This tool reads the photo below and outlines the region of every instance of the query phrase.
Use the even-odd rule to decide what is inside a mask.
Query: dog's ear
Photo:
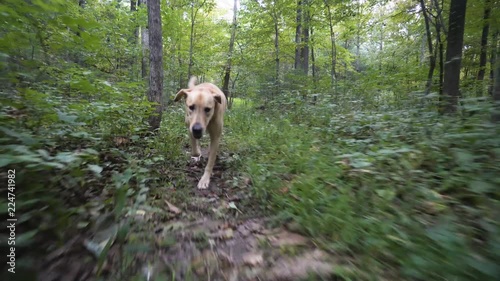
[[[188,89],[181,89],[176,95],[174,99],[174,101],[178,101],[182,98],[186,98],[189,91]]]
[[[222,103],[222,99],[220,94],[216,94],[218,95],[214,95],[214,97],[215,101],[219,103],[220,105]]]

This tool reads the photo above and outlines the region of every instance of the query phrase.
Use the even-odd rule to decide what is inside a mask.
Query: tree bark
[[[275,37],[274,41],[275,49],[275,94],[278,94],[280,90],[280,81],[279,77],[280,73],[280,56],[279,35],[279,27],[278,18],[276,14],[276,12],[275,11],[273,16],[274,20],[274,25]]]
[[[146,81],[147,75],[148,62],[149,40],[149,35],[148,28],[143,26],[142,28],[141,26],[141,44],[142,48],[141,69],[141,78]],[[146,0],[138,0],[138,6],[144,6],[144,5],[148,6],[148,1]]]
[[[459,90],[460,74],[464,33],[466,5],[467,0],[451,0],[449,14],[449,18],[448,39],[446,53],[446,61],[444,67],[444,83],[443,92],[445,104],[443,105],[442,112],[445,113],[453,113],[457,111],[458,103],[460,94]]]
[[[162,98],[163,82],[163,65],[162,54],[163,50],[162,41],[162,31],[160,7],[160,0],[148,0],[148,15],[150,58],[150,74],[149,85],[148,100],[155,103],[155,109],[153,113],[149,118],[149,124],[152,131],[157,130],[160,126],[163,108]]]
[[[301,62],[300,64],[301,56],[301,46],[302,26],[302,1],[298,0],[297,4],[296,21],[296,25],[295,42],[296,46],[295,47],[295,56],[294,67],[296,70],[300,68]]]
[[[315,56],[314,41],[313,29],[311,26],[310,30],[311,34],[311,58],[313,82],[314,89],[318,88],[317,87],[317,79],[318,81],[317,72],[316,60]]]
[[[425,5],[424,0],[420,0],[420,5],[421,7],[425,25],[427,41],[429,52],[429,67],[425,89],[425,94],[429,94],[431,90],[434,70],[436,66],[436,60],[433,48],[432,39],[432,35],[430,29],[429,18]]]
[[[301,68],[304,74],[308,76],[309,64],[309,52],[310,30],[310,18],[309,3],[307,0],[303,0],[304,2],[304,6],[302,10],[303,16],[303,31],[302,40],[303,42],[301,50],[301,61],[302,63]]]
[[[192,68],[194,64],[193,58],[194,38],[194,33],[196,16],[194,6],[194,2],[191,2],[191,17],[190,36],[189,54],[188,69],[188,75],[187,80],[188,78],[189,80],[192,75]]]
[[[196,7],[196,3],[195,0],[191,0],[191,13],[190,18],[191,22],[190,31],[190,39],[189,54],[188,71],[188,75],[187,79],[189,80],[192,75],[192,71],[194,64],[194,49],[195,29],[197,15],[200,9],[200,8],[204,6],[207,0],[203,0],[200,4],[200,5]]]
[[[335,38],[335,34],[333,28],[333,20],[332,15],[331,8],[327,1],[328,0],[324,0],[325,5],[327,9],[328,20],[330,33],[330,38],[331,44],[330,46],[331,64],[330,66],[331,86],[333,89],[335,84],[336,78],[336,51]]]
[[[479,69],[477,76],[477,80],[482,81],[484,80],[485,72],[486,72],[487,54],[488,35],[489,31],[489,19],[491,11],[490,4],[490,0],[485,0],[485,5],[483,17],[483,26],[481,40],[480,62]]]
[[[492,92],[492,96],[494,104],[494,109],[492,115],[492,121],[499,123],[500,121],[500,65],[499,61],[500,57],[500,48],[498,47],[498,43],[499,31],[496,31],[493,37],[493,48],[494,52],[491,59],[491,64],[494,76],[492,80],[493,80]]]
[[[234,0],[233,13],[232,27],[231,31],[231,35],[229,44],[229,48],[228,57],[225,69],[225,73],[223,81],[223,85],[222,90],[225,95],[227,100],[229,100],[230,94],[229,90],[229,86],[231,71],[232,63],[232,59],[234,48],[235,37],[236,33],[237,21],[237,1],[239,0]]]

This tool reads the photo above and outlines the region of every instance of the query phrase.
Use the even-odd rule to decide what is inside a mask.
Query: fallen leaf
[[[244,184],[247,185],[247,186],[252,185],[252,181],[251,178],[247,177],[245,178],[244,179]]]
[[[176,214],[177,215],[181,213],[182,211],[177,207],[166,200],[165,199],[165,203],[167,204],[168,208],[168,210],[172,213]]]
[[[233,238],[234,234],[234,232],[232,228],[226,228],[228,229],[221,230],[215,233],[208,235],[208,236],[212,238],[225,239],[229,239]]]
[[[307,244],[308,240],[308,239],[301,235],[294,233],[286,231],[281,231],[281,232],[273,236],[268,237],[268,239],[271,243],[271,245],[276,247],[287,246],[296,246],[303,245]]]
[[[248,252],[243,255],[243,263],[251,266],[256,266],[262,264],[264,261],[262,252]]]
[[[127,144],[129,141],[129,139],[124,137],[116,137],[115,136],[114,141],[117,146]]]
[[[335,267],[332,263],[328,261],[326,254],[319,250],[314,250],[314,251],[306,253],[300,256],[292,258],[283,258],[277,261],[272,268],[265,273],[260,280],[301,280],[310,277],[328,277],[334,274]]]
[[[233,202],[229,202],[228,207],[229,208],[234,209],[241,213],[243,212],[241,211],[237,208],[235,203]]]
[[[285,194],[289,192],[289,188],[285,186],[285,187],[280,188],[279,191],[281,194]]]

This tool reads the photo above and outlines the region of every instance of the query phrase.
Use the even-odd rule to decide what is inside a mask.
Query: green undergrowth
[[[325,249],[355,257],[358,268],[355,278],[368,279],[394,272],[403,278],[422,280],[492,280],[500,275],[500,268],[496,262],[500,257],[499,201],[500,171],[500,136],[498,126],[489,123],[487,115],[455,117],[440,116],[424,109],[363,111],[348,111],[346,107],[297,104],[274,104],[265,113],[252,106],[238,105],[228,115],[226,131],[229,136],[228,149],[239,153],[254,185],[253,190],[263,209],[277,213],[276,223],[295,221],[303,232],[315,238]]]
[[[0,216],[4,219],[14,216],[17,220],[16,225],[16,280],[34,280],[36,274],[43,270],[44,257],[61,248],[78,256],[78,251],[65,249],[65,243],[76,237],[89,240],[100,229],[99,222],[110,216],[112,222],[129,233],[140,232],[132,223],[130,215],[138,211],[157,212],[149,197],[160,189],[166,192],[173,187],[183,188],[187,183],[183,171],[174,168],[185,163],[184,143],[185,129],[179,121],[167,119],[158,134],[148,132],[147,118],[151,111],[150,105],[139,90],[143,88],[143,83],[128,83],[110,82],[113,77],[101,78],[97,74],[88,71],[79,76],[84,81],[79,88],[73,87],[71,91],[56,84],[64,82],[63,77],[53,76],[51,81],[55,84],[35,83],[29,88],[0,91],[0,167],[3,178],[7,179],[7,170],[15,171],[14,187],[4,190],[6,195],[0,199]],[[95,262],[102,267],[108,249],[99,254]],[[81,261],[73,261],[70,253],[66,258],[67,264],[77,264]],[[115,231],[110,241],[116,241],[115,245],[121,244]],[[7,253],[8,243],[2,243],[0,250]],[[15,205],[15,213],[11,216],[7,210]],[[0,241],[7,241],[7,234],[0,234]],[[75,77],[83,71],[74,69]]]

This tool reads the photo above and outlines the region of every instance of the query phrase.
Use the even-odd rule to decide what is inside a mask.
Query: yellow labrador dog
[[[203,175],[198,184],[198,189],[206,189],[209,185],[212,172],[218,150],[223,128],[223,118],[227,103],[226,97],[218,87],[210,83],[203,83],[196,85],[197,78],[192,76],[188,84],[188,89],[181,89],[176,95],[174,101],[177,101],[185,97],[186,105],[186,115],[185,120],[189,130],[191,141],[191,155],[194,160],[199,161],[201,157],[201,152],[199,140],[207,131],[210,136],[209,157],[208,162]]]

